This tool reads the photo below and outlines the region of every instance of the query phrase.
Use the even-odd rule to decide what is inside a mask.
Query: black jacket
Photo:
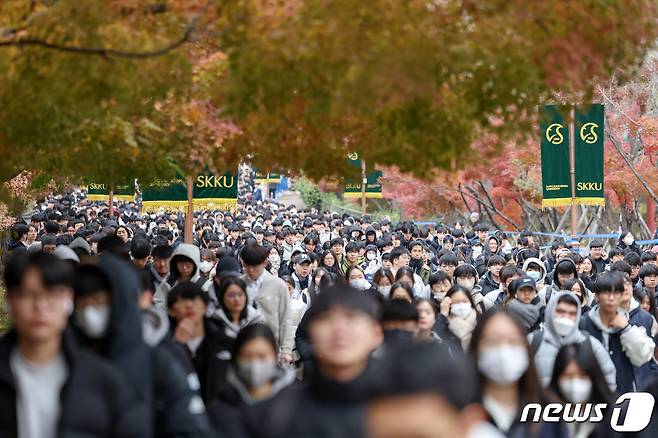
[[[204,401],[208,401],[214,397],[226,384],[225,378],[227,369],[230,362],[234,340],[225,334],[223,323],[214,319],[209,318],[205,318],[204,322],[205,336],[194,355],[186,346],[183,346],[188,353],[200,382],[202,396]]]
[[[123,376],[111,365],[93,353],[79,347],[71,333],[65,331],[62,341],[62,351],[68,367],[68,375],[60,393],[61,409],[57,437],[149,437],[147,420],[148,416],[144,405],[137,400]],[[18,437],[16,398],[16,383],[10,367],[10,355],[17,342],[16,333],[12,331],[0,340],[0,437]]]
[[[332,380],[315,369],[309,379],[300,384],[288,387],[275,397],[263,412],[256,411],[254,416],[246,421],[247,428],[251,437],[275,438],[328,437],[344,437],[357,438],[365,435],[364,406],[375,391],[376,384],[372,365],[367,370],[354,380],[344,383]]]

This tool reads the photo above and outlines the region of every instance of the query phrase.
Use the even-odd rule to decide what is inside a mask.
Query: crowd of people
[[[658,396],[656,352],[658,263],[655,251],[641,249],[627,231],[616,242],[592,240],[584,248],[556,240],[542,250],[532,233],[505,234],[478,220],[428,226],[282,206],[266,200],[243,200],[235,212],[195,211],[193,242],[183,242],[184,215],[173,212],[141,214],[135,202],[119,203],[110,212],[107,204],[89,201],[78,189],[44,199],[32,215],[13,224],[4,259],[4,283],[12,327],[0,340],[0,436],[28,438],[79,437],[566,437],[615,436],[607,409],[605,422],[594,421],[589,413],[579,422],[521,422],[521,412],[528,403],[605,403],[612,408],[618,395],[641,390]],[[653,419],[641,436],[657,436],[658,419]]]

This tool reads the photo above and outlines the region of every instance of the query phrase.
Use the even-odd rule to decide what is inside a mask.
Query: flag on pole
[[[576,203],[582,205],[592,205],[605,206],[604,189],[604,107],[601,103],[581,106],[575,108],[574,136],[575,158]]]
[[[568,116],[571,107],[562,105],[545,105],[540,107],[540,138],[541,154],[542,188],[543,193],[542,208],[572,205],[572,192],[570,166],[569,133]]]

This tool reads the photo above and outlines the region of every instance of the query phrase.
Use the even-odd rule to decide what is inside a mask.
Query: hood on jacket
[[[564,258],[556,263],[553,270],[552,281],[553,279],[552,284],[554,288],[558,288],[559,291],[559,289],[557,286],[558,282],[557,271],[558,266],[559,266],[565,263],[569,264],[573,267],[576,277],[578,276],[578,272],[577,268],[575,264],[572,260],[568,258]]]
[[[528,267],[530,263],[534,263],[538,265],[540,268],[541,277],[540,278],[536,283],[544,282],[547,272],[546,268],[544,264],[539,258],[531,257],[527,259],[526,259],[523,265],[522,269],[527,272]]]
[[[622,328],[612,327],[605,326],[602,321],[600,315],[600,308],[597,303],[587,314],[587,315],[598,329],[605,333],[610,334],[616,333],[622,330]],[[626,317],[625,312],[620,308],[617,309],[617,314],[619,314]]]
[[[152,398],[152,371],[150,366],[151,360],[150,352],[142,337],[142,322],[138,305],[138,296],[140,289],[140,279],[130,264],[109,253],[99,256],[97,267],[100,272],[105,278],[110,288],[110,303],[111,307],[108,328],[100,349],[100,354],[108,360],[122,372],[140,399],[149,403]],[[83,342],[88,338],[82,333]],[[88,343],[93,346],[93,342]]]
[[[268,399],[271,399],[285,388],[289,386],[295,382],[295,373],[293,369],[277,365],[277,374],[272,382],[272,386],[271,393]],[[251,397],[247,389],[238,376],[234,365],[230,365],[226,373],[226,380],[228,384],[239,396],[246,404],[251,404],[255,402]]]
[[[78,255],[69,247],[65,245],[60,245],[55,248],[54,255],[56,256],[61,260],[68,261],[66,260],[78,263],[80,262]]]
[[[217,310],[213,313],[212,317],[220,320],[224,323],[226,328],[225,332],[229,337],[235,338],[240,330],[242,328],[250,324],[263,321],[262,316],[259,310],[250,305],[247,305],[247,313],[246,318],[242,319],[239,325],[233,323],[220,305]]]
[[[152,306],[141,312],[142,329],[144,342],[151,347],[157,346],[165,337],[169,333],[170,322],[166,312],[162,309],[156,306]]]
[[[564,345],[576,342],[581,338],[578,327],[578,322],[581,316],[581,306],[577,305],[577,312],[574,326],[570,333],[563,337],[559,336],[556,332],[554,323],[555,317],[555,312],[559,299],[564,296],[569,296],[575,300],[578,304],[579,301],[575,294],[569,291],[560,291],[552,294],[545,311],[545,325],[546,331],[550,333],[551,337],[556,340],[558,345]]]
[[[85,239],[81,237],[78,237],[73,240],[69,246],[72,250],[73,249],[79,248],[85,251],[87,255],[91,255],[91,248],[89,244]]]
[[[192,244],[180,243],[175,248],[169,261],[170,267],[169,279],[175,282],[180,276],[176,266],[175,260],[177,256],[183,256],[189,259],[194,263],[195,269],[190,281],[194,282],[197,281],[200,275],[199,265],[200,263],[200,248]]]

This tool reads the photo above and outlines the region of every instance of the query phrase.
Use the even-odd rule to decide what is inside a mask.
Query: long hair
[[[217,295],[220,305],[227,317],[230,319],[231,315],[224,302],[224,298],[227,290],[231,285],[235,285],[239,287],[245,295],[245,305],[240,313],[240,319],[241,321],[247,317],[247,313],[248,303],[249,300],[246,291],[246,283],[238,277],[230,276],[225,278],[224,278],[218,286]]]
[[[567,401],[559,386],[559,380],[563,372],[572,361],[576,362],[578,366],[592,380],[592,392],[588,401],[594,403],[608,403],[613,399],[614,395],[610,390],[600,367],[599,363],[594,354],[591,346],[585,346],[584,342],[591,342],[587,340],[581,343],[564,345],[559,351],[556,357],[551,380],[549,388],[563,400]]]
[[[500,317],[508,318],[517,329],[523,339],[524,347],[528,353],[528,367],[519,380],[518,385],[520,400],[520,404],[535,402],[545,402],[548,398],[539,381],[535,366],[533,355],[529,351],[530,349],[524,331],[515,320],[508,310],[501,308],[497,308],[485,313],[476,326],[472,334],[471,342],[469,352],[474,364],[477,364],[478,358],[478,347],[482,340],[483,334],[491,320]],[[477,372],[479,377],[479,387],[481,392],[484,385],[485,378],[478,368]],[[480,398],[483,396],[480,392]]]

